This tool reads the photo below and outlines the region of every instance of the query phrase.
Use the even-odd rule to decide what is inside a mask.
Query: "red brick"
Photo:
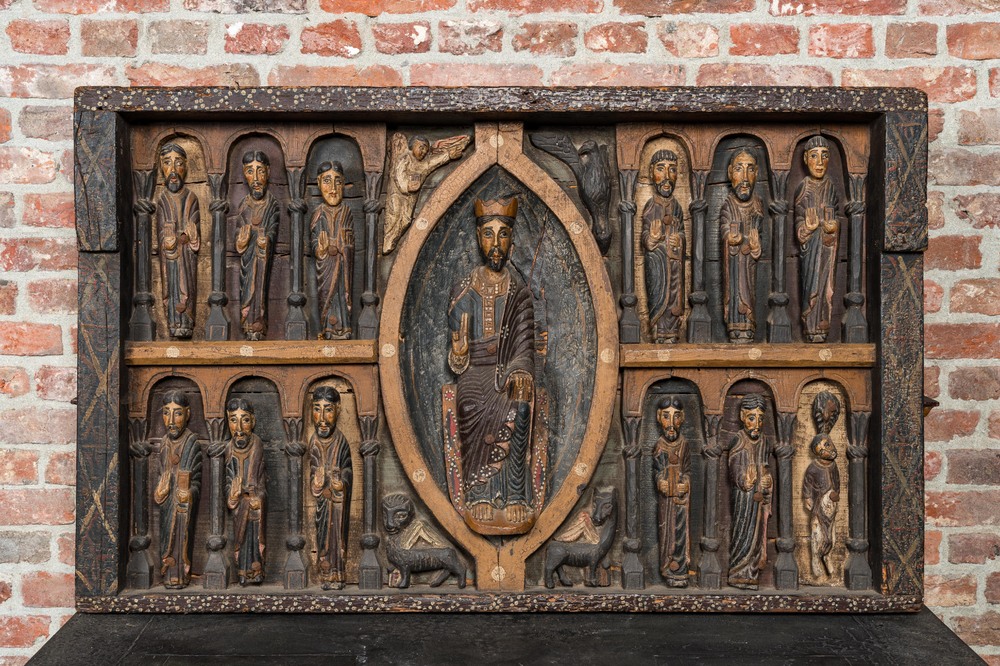
[[[43,406],[22,407],[0,410],[0,416],[3,420],[0,424],[0,444],[25,444],[23,443],[64,445],[74,443],[76,438],[76,409],[68,406],[64,407],[54,403],[50,403]]]
[[[71,343],[70,353],[74,355],[78,354],[78,324],[72,324],[69,329],[70,337],[70,345]]]
[[[67,573],[61,574],[42,571],[37,573],[27,574],[22,579],[22,596],[26,607],[72,607],[74,603],[74,575]]]
[[[937,530],[926,529],[924,533],[924,543],[925,565],[937,565],[940,561],[940,550],[942,539],[942,533]]]
[[[85,20],[81,23],[82,55],[94,57],[131,57],[136,55],[138,39],[138,23],[134,20],[113,20],[109,21],[93,20]]]
[[[936,451],[930,451],[925,453],[924,460],[924,477],[925,481],[930,481],[937,477],[940,472],[943,462],[942,454]]]
[[[477,21],[441,21],[438,25],[438,50],[456,55],[479,55],[489,52],[499,52],[502,47],[503,32],[502,26],[499,22],[487,20]]]
[[[27,290],[27,299],[31,309],[40,314],[77,314],[77,285],[76,280],[47,279],[29,283]]]
[[[68,44],[70,36],[70,28],[67,20],[14,20],[7,25],[6,32],[13,50],[24,53],[47,55],[65,55],[68,51]]]
[[[956,438],[969,436],[973,434],[981,416],[978,411],[968,411],[937,408],[928,415],[925,420],[925,441],[949,441]]]
[[[799,15],[884,15],[901,14],[905,12],[906,0],[770,0],[770,13],[776,16]]]
[[[0,484],[7,485],[22,485],[38,483],[38,454],[33,451],[22,450],[0,449]]]
[[[0,514],[0,524],[7,525],[70,525],[74,520],[75,494],[72,488],[49,487],[40,489],[26,488],[10,489],[0,488],[0,505],[5,509]]]
[[[982,256],[980,249],[981,236],[951,235],[933,236],[929,242],[928,249],[925,255],[925,269],[959,270],[977,268],[981,266]]]
[[[977,645],[990,646],[994,645],[1000,633],[1000,613],[991,611],[979,615],[965,616],[955,616],[951,621],[951,626],[961,639],[968,644],[973,646]]]
[[[52,182],[55,178],[58,170],[58,166],[52,154],[28,147],[5,146],[0,148],[0,183],[25,184],[40,184]]]
[[[410,84],[417,86],[444,86],[448,87],[463,86],[540,86],[542,82],[542,71],[538,66],[525,64],[510,65],[466,64],[453,63],[439,64],[413,64],[410,69]]]
[[[887,57],[894,58],[926,58],[935,56],[937,52],[937,24],[921,22],[919,23],[892,23],[887,26],[885,48]]]
[[[41,563],[50,560],[50,542],[52,537],[51,533],[42,531],[31,532],[17,531],[1,531],[0,536],[0,563],[8,564],[25,563]]]
[[[283,25],[236,23],[226,25],[225,48],[226,53],[243,54],[272,55],[280,52],[290,37],[288,28]]]
[[[550,84],[556,86],[674,86],[683,85],[685,80],[684,68],[679,65],[662,64],[658,65],[637,65],[580,64],[578,65],[564,65],[551,74]]]
[[[1000,513],[996,509],[1000,500],[1000,490],[978,491],[969,490],[965,491],[949,491],[943,492],[927,491],[925,502],[927,522],[931,525],[957,527],[995,525],[1000,524]]]
[[[1000,227],[1000,194],[990,193],[978,193],[980,194],[960,195],[955,197],[952,202],[955,211],[959,219],[968,220],[974,229],[993,228]]]
[[[868,24],[820,24],[810,27],[809,35],[809,55],[819,57],[842,58],[870,58],[875,54],[872,26]]]
[[[948,576],[928,575],[925,579],[925,593],[924,598],[926,605],[934,607],[948,607],[972,605],[976,603],[977,582],[975,577],[970,575],[962,576]]]
[[[76,396],[76,369],[71,367],[43,366],[35,373],[36,391],[39,397],[46,400],[52,400],[68,402]]]
[[[983,659],[987,666],[1000,666],[1000,654],[982,654],[978,655]]]
[[[19,125],[22,132],[26,137],[43,139],[53,141],[63,141],[72,139],[73,107],[68,106],[24,106],[19,115]]]
[[[209,24],[203,21],[168,20],[152,22],[147,29],[147,38],[150,43],[151,53],[156,54],[201,55],[207,53]]]
[[[0,143],[7,142],[11,136],[11,129],[12,125],[10,112],[6,109],[0,109]]]
[[[74,452],[54,453],[50,458],[45,471],[45,482],[49,484],[74,486],[76,482],[76,464]]]
[[[957,564],[984,564],[989,560],[994,560],[1000,557],[1000,534],[979,532],[977,533],[959,533],[949,535],[948,542],[949,562]]]
[[[0,270],[23,272],[36,269],[45,270],[74,270],[78,264],[75,240],[60,238],[15,238],[13,239],[0,239]]]
[[[584,35],[585,46],[590,50],[596,52],[629,53],[645,53],[648,45],[648,37],[642,22],[635,22],[631,23],[603,23],[590,28]]]
[[[359,13],[374,17],[384,14],[414,14],[449,9],[455,6],[457,0],[320,0],[320,8],[324,11],[339,15],[354,13]],[[470,7],[471,12],[475,10]]]
[[[15,223],[14,208],[14,198],[12,193],[8,192],[0,192],[0,228],[8,228],[13,227]]]
[[[57,545],[59,561],[68,565],[75,565],[75,537],[74,533],[70,532],[59,535],[57,539]]]
[[[424,53],[430,50],[431,41],[430,24],[425,21],[391,24],[374,24],[372,29],[377,51],[391,55],[397,55],[407,53]]]
[[[61,327],[55,325],[14,322],[6,323],[0,329],[0,354],[7,354],[19,356],[48,355],[59,355],[63,352]],[[5,428],[0,424],[0,433]]]
[[[301,35],[302,46],[301,53],[313,53],[324,56],[331,56],[351,58],[360,55],[362,47],[360,34],[356,23],[352,21],[338,20],[304,28]]]
[[[976,74],[974,69],[963,67],[907,67],[894,70],[870,70],[848,69],[843,71],[842,78],[843,85],[864,87],[877,86],[912,86],[925,91],[932,102],[949,103],[964,101],[973,98],[976,93]]]
[[[730,55],[759,56],[798,53],[799,33],[797,27],[786,25],[773,25],[749,23],[730,26],[730,38],[732,43],[729,50]]]
[[[990,413],[988,428],[989,436],[993,439],[1000,439],[1000,411],[995,411]]]
[[[700,13],[738,13],[754,11],[755,5],[755,0],[614,0],[614,5],[620,9],[623,14],[635,14],[653,17],[665,15]]]
[[[925,352],[928,358],[948,359],[953,358],[1000,358],[1000,324],[927,324],[925,328]]]
[[[990,95],[993,97],[1000,97],[1000,69],[994,68],[989,69],[989,85]]]
[[[0,368],[0,393],[11,397],[15,397],[26,394],[30,388],[29,378],[25,370],[19,367],[5,366]]]
[[[992,13],[997,11],[997,6],[995,0],[920,0],[918,7],[920,15],[962,15],[976,13]]]
[[[674,21],[667,21],[659,25],[658,35],[668,53],[679,58],[704,58],[717,56],[719,52],[719,30],[711,24],[703,23],[678,23]]]
[[[240,14],[266,12],[271,13],[305,13],[307,9],[307,0],[184,0],[184,8],[188,10],[232,14]],[[345,8],[344,12],[350,11]]]
[[[939,191],[930,191],[927,195],[928,227],[931,229],[939,229],[943,228],[945,221],[943,210],[944,198],[944,194]]]
[[[512,44],[515,51],[527,51],[536,55],[556,55],[566,57],[576,55],[576,46],[575,42],[578,32],[577,26],[572,23],[548,22],[523,23],[520,32],[513,37]]]
[[[987,602],[993,604],[1000,604],[1000,572],[994,572],[987,577],[985,591],[985,597]]]
[[[950,308],[951,312],[967,312],[995,316],[1000,315],[1000,279],[983,278],[958,281],[951,290]]]
[[[1000,121],[1000,108],[981,108],[974,111],[959,110],[959,143],[965,145],[1000,144],[1000,127],[997,126]]]
[[[170,0],[33,0],[33,4],[38,11],[49,13],[88,14],[121,13],[142,13],[165,12],[170,10]]]
[[[713,63],[700,66],[696,81],[697,85],[788,86],[833,86],[833,77],[827,70],[817,66],[775,66],[759,64],[735,64]]]
[[[923,382],[925,395],[931,398],[937,398],[940,394],[940,388],[939,384],[940,376],[940,368],[936,366],[925,366],[924,371],[924,380]]]
[[[591,14],[600,13],[604,6],[603,0],[467,0],[466,4],[470,12],[483,11],[495,11],[521,15],[535,13],[564,12],[571,12],[579,14]],[[454,5],[453,1],[449,6]]]
[[[956,449],[947,451],[948,469],[947,480],[949,484],[1000,485],[1000,451],[992,450],[966,449]],[[1000,390],[995,393],[1000,394]]]
[[[10,598],[12,591],[10,585],[7,581],[0,581],[0,605],[1,605]]]
[[[943,298],[943,288],[934,281],[924,279],[924,313],[932,313],[940,311]]]
[[[144,63],[146,64],[126,67],[126,76],[133,86],[229,86],[244,87],[260,85],[259,74],[253,66],[244,64],[214,65],[201,68],[191,68],[160,63]]]
[[[16,302],[19,289],[17,284],[6,280],[0,279],[0,314],[11,315],[16,313]]]
[[[367,67],[347,66],[329,66],[315,67],[302,65],[290,66],[274,66],[268,77],[268,85],[293,86],[327,86],[331,85],[348,86],[399,86],[403,84],[401,75],[397,69],[386,65],[375,65]]]
[[[30,658],[26,656],[7,656],[3,657],[0,657],[0,666],[26,666]],[[3,2],[8,0],[0,0],[0,8],[2,8]]]
[[[76,64],[35,64],[29,65],[0,66],[0,97],[64,99],[72,99],[76,86],[93,86],[120,85],[121,81],[115,67],[107,66]]]
[[[43,616],[29,616],[20,615],[16,616],[0,616],[0,645],[13,648],[25,648],[34,646],[39,641],[48,638],[50,622],[50,618]]]
[[[962,59],[973,60],[986,60],[1000,58],[1000,23],[966,23],[949,25],[946,36],[949,54]]]
[[[940,108],[934,108],[928,110],[928,141],[933,143],[944,129],[944,109]]]
[[[978,154],[962,148],[952,148],[931,151],[928,170],[929,178],[934,184],[943,185],[1000,185],[1000,152],[983,154]],[[996,173],[990,173],[990,169],[997,169]]]
[[[24,211],[22,219],[22,223],[27,226],[57,228],[74,228],[75,223],[74,199],[72,193],[54,193],[50,194],[27,194],[24,198]]]
[[[75,173],[74,172],[74,154],[72,149],[68,149],[61,152],[61,157],[57,160],[59,172],[67,182],[74,182]]]

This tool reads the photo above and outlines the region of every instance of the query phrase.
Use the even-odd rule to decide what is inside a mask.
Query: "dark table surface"
[[[617,666],[627,664],[920,664],[935,665],[982,664],[981,660],[926,608],[916,614],[870,615],[526,614],[262,615],[240,614],[199,615],[77,614],[28,662],[32,665],[177,665],[244,666],[270,664],[345,666],[359,664],[557,664]]]

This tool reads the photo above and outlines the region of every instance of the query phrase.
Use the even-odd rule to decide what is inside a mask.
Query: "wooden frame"
[[[923,592],[922,254],[927,244],[926,206],[927,124],[925,95],[913,89],[816,89],[810,88],[504,89],[208,88],[166,89],[82,88],[77,91],[75,113],[75,161],[79,291],[77,546],[76,606],[82,611],[306,611],[345,612],[398,610],[823,611],[848,612],[918,610]],[[852,374],[866,368],[872,377],[871,391],[854,402],[869,407],[868,524],[873,591],[844,596],[811,593],[609,594],[486,591],[473,593],[228,594],[123,594],[129,537],[128,458],[127,367],[132,364],[167,367],[282,363],[289,360],[279,344],[258,343],[249,359],[238,343],[219,342],[210,352],[172,354],[170,342],[125,345],[131,304],[132,193],[129,128],[169,117],[181,122],[278,118],[315,124],[321,116],[327,128],[360,122],[491,123],[502,133],[506,122],[645,124],[644,136],[665,132],[673,124],[696,119],[706,124],[766,119],[770,122],[857,122],[869,126],[867,308],[871,344],[843,346],[827,359],[800,345],[783,352],[750,348],[717,350],[752,375],[767,375],[767,368],[794,366],[803,377],[836,375],[849,388]],[[381,360],[400,320],[384,316],[404,294],[406,278],[393,275],[386,290],[380,338],[328,345],[313,343],[303,362],[317,365],[315,374],[341,374],[369,393],[364,410],[369,417],[379,396],[374,375],[376,363],[381,373],[383,401],[399,406],[392,366]],[[614,368],[622,368],[625,386],[645,387],[657,379],[688,372],[712,375],[702,356],[636,344],[612,325],[613,304],[595,303],[603,327],[599,332],[602,366],[597,391],[615,393]],[[443,211],[426,210],[398,251],[414,253]],[[606,438],[614,420],[611,412],[597,414],[587,441]],[[391,411],[388,424],[405,433],[405,409]],[[594,469],[600,449],[585,446],[580,459]],[[598,254],[592,243],[576,243],[581,255]],[[626,400],[623,422],[642,408]],[[383,156],[365,154],[365,172]],[[639,159],[619,154],[620,170]],[[413,461],[400,449],[405,469],[412,474]],[[631,307],[624,299],[623,333]],[[838,368],[816,374],[817,365]],[[543,540],[559,526],[547,525]],[[392,440],[382,432],[383,447]]]

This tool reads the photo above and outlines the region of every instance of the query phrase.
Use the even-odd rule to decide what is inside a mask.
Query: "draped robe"
[[[794,198],[794,215],[796,234],[800,247],[800,286],[803,332],[807,340],[817,342],[825,341],[830,328],[841,220],[838,215],[841,205],[839,194],[831,178],[816,179],[807,175],[797,188]],[[826,219],[836,220],[836,228],[831,234],[824,230],[822,222]],[[817,228],[810,230],[806,224],[807,218],[814,217],[820,223]]]
[[[242,251],[237,247],[241,255],[240,266],[240,315],[243,334],[253,333],[262,337],[267,331],[267,323],[268,291],[271,267],[278,230],[280,212],[278,202],[269,191],[260,201],[249,195],[242,201],[238,213],[241,228],[250,224],[250,237],[247,245]],[[267,238],[266,247],[259,247],[258,242],[261,237]]]
[[[266,473],[264,461],[264,450],[262,440],[255,434],[251,434],[248,446],[241,450],[235,446],[235,441],[230,444],[226,467],[226,495],[233,522],[234,547],[240,583],[259,583],[263,581],[264,569],[266,498]],[[232,486],[238,476],[242,481],[240,491],[235,501],[231,499]]]
[[[161,192],[156,205],[157,236],[164,306],[170,334],[175,337],[190,337],[193,328],[197,298],[197,254],[200,249],[200,206],[197,198],[187,187],[183,187],[175,194],[166,189]],[[170,250],[166,249],[166,240],[176,240],[176,246]],[[182,233],[187,234],[187,243],[182,243],[180,237]]]
[[[681,319],[684,312],[684,258],[685,238],[681,206],[675,198],[666,198],[655,192],[643,207],[641,242],[645,252],[644,273],[650,324],[653,330],[654,339],[679,340]],[[651,227],[662,222],[662,239],[654,244],[650,237]],[[672,247],[669,243],[671,234],[679,234],[681,247]]]
[[[772,489],[763,489],[761,482],[764,475],[769,475],[768,462],[770,451],[765,437],[762,432],[756,441],[752,440],[745,430],[741,430],[733,439],[728,460],[731,484],[731,518],[729,551],[730,555],[728,581],[730,585],[757,590],[759,571],[766,563],[766,548],[767,524],[771,509]],[[746,470],[751,467],[756,468],[756,478],[753,484],[746,484]]]
[[[343,202],[335,207],[322,202],[315,211],[310,222],[311,249],[316,262],[317,282],[317,296],[320,306],[320,323],[321,337],[340,339],[351,338],[351,285],[354,261],[354,224],[350,207]],[[318,253],[319,233],[325,230],[330,241],[327,257],[320,257]]]
[[[315,434],[310,438],[309,448],[311,477],[315,475],[321,466],[324,471],[325,481],[319,490],[310,482],[311,491],[316,499],[316,512],[315,516],[319,578],[322,583],[344,583],[352,482],[353,478],[351,452],[347,439],[339,430],[335,430],[326,441]],[[333,490],[330,481],[333,469],[338,469],[344,486],[340,491]]]
[[[721,208],[720,222],[721,259],[723,266],[724,300],[724,316],[730,338],[753,339],[755,330],[754,306],[756,298],[756,284],[757,262],[761,255],[762,249],[751,250],[749,240],[749,231],[754,228],[760,234],[763,217],[763,208],[760,198],[754,195],[746,202],[741,202],[731,191]],[[729,244],[729,235],[734,231],[742,237],[740,243],[735,245]]]
[[[161,476],[169,476],[169,483],[164,494],[154,493],[154,501],[160,508],[160,535],[161,575],[165,586],[169,588],[182,588],[190,583],[191,549],[200,489],[202,466],[202,454],[195,434],[185,428],[175,440],[166,435],[162,440],[161,463]],[[182,484],[187,486],[189,497],[187,501],[180,501],[179,494]]]
[[[690,482],[691,456],[689,444],[681,434],[674,442],[670,442],[664,437],[659,438],[653,451],[652,460],[657,499],[660,572],[670,586],[680,586],[687,583],[690,560],[689,516],[691,487]],[[669,486],[665,494],[659,487],[659,480],[665,480]]]
[[[813,575],[819,577],[830,574],[826,559],[832,550],[834,539],[833,522],[836,516],[839,498],[840,480],[839,471],[835,462],[829,461],[814,460],[809,465],[803,478],[802,489],[802,498],[809,501],[808,508],[810,515],[810,540],[811,566]],[[817,437],[830,437],[824,434]]]

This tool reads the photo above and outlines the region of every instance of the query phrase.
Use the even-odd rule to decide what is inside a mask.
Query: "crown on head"
[[[485,200],[477,199],[475,202],[475,215],[477,218],[490,217],[504,217],[512,220],[516,219],[518,205],[518,201],[515,197],[508,200]]]

